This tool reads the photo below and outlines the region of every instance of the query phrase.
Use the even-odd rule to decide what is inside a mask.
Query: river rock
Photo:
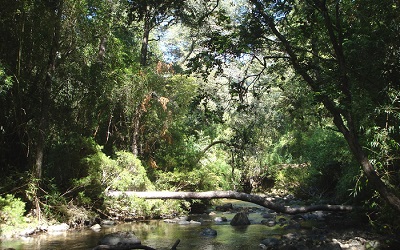
[[[103,237],[99,242],[99,245],[103,245],[114,246],[118,245],[129,246],[140,245],[141,243],[140,239],[132,232],[116,232],[114,233],[108,234]]]
[[[19,236],[28,236],[33,234],[36,233],[38,229],[34,227],[30,226],[28,226],[19,233]]]
[[[214,221],[218,223],[223,222],[227,222],[227,218],[225,217],[218,217],[214,218]]]
[[[312,212],[307,214],[302,215],[304,219],[309,220],[316,220],[321,221],[325,220],[325,218],[327,214],[326,212],[322,211],[314,211],[316,212]]]
[[[90,227],[90,228],[95,231],[97,231],[101,230],[101,226],[98,224],[96,224]]]
[[[217,231],[213,229],[209,228],[205,228],[201,233],[202,236],[213,237],[217,236]]]
[[[261,224],[266,225],[270,227],[272,227],[276,225],[276,221],[272,219],[268,220],[263,220],[262,219]]]
[[[274,238],[269,238],[262,240],[261,245],[264,245],[265,247],[265,249],[271,249],[271,248],[273,249],[278,246],[280,245],[280,241],[278,239]]]
[[[233,226],[240,226],[249,225],[251,224],[246,213],[242,212],[240,212],[236,214],[230,223]]]
[[[188,225],[191,223],[189,221],[185,220],[178,220],[177,223],[179,225]]]
[[[177,223],[177,220],[175,219],[167,219],[163,220],[165,223]]]
[[[189,223],[193,225],[201,225],[202,223],[200,221],[190,220]]]
[[[50,232],[63,232],[68,230],[69,229],[69,225],[65,223],[61,223],[61,224],[52,225],[47,227],[47,231]]]
[[[102,220],[101,223],[101,225],[107,225],[108,226],[115,225],[115,221],[109,220]]]

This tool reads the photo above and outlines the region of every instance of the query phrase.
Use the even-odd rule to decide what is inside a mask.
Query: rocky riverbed
[[[101,241],[106,235],[121,232],[130,235],[145,245],[158,250],[169,249],[179,238],[181,241],[177,248],[182,250],[205,249],[216,249],[220,250],[231,249],[360,249],[396,249],[400,243],[395,235],[380,235],[374,232],[364,218],[348,213],[316,212],[294,215],[281,214],[250,203],[230,200],[224,200],[221,204],[203,213],[169,218],[162,221],[159,220],[127,223],[105,220],[80,231],[70,229],[64,224],[56,225],[47,229],[48,233],[52,231],[62,235],[55,238],[49,234],[45,239],[43,234],[25,237],[34,243],[21,242],[18,246],[17,242],[1,242],[0,249],[68,249],[93,249],[100,243],[104,245]],[[295,204],[292,197],[275,197],[273,201]],[[118,245],[113,247],[107,249],[118,249]],[[236,221],[235,217],[240,220]]]
[[[218,238],[220,229],[222,232],[223,228],[218,226],[228,226],[243,229],[254,225],[263,226],[266,233],[263,238],[259,237],[259,241],[256,245],[258,249],[299,249],[303,250],[312,249],[349,249],[353,250],[376,249],[396,249],[400,242],[395,235],[379,235],[372,230],[366,219],[349,213],[325,212],[319,211],[305,214],[291,215],[280,214],[262,207],[243,202],[228,203],[217,206],[206,214],[200,215],[187,216],[165,219],[163,223],[174,224],[178,226],[189,226],[201,236]],[[247,247],[241,249],[255,249],[253,244]],[[280,202],[282,198],[277,197],[275,201]],[[258,230],[264,230],[260,226]],[[195,225],[199,225],[196,229]]]
[[[275,212],[261,207],[243,206],[236,206],[231,203],[227,203],[222,206],[215,208],[226,216],[222,216],[216,211],[209,212],[215,224],[229,224],[233,226],[244,227],[250,223],[243,218],[243,214],[247,214],[251,219],[255,213],[261,215],[263,219],[252,219],[250,224],[261,224],[268,228],[273,228],[274,233],[261,240],[259,244],[259,249],[350,249],[354,250],[375,249],[398,249],[400,242],[398,238],[394,235],[380,235],[374,232],[366,220],[352,214],[346,213],[323,212],[319,211],[310,213],[294,215],[289,215],[279,214]],[[240,221],[235,221],[236,216],[241,214]],[[236,215],[231,220],[226,217],[232,217],[232,213]],[[178,219],[176,223],[180,224],[184,224]],[[218,232],[218,228],[216,227],[215,236]]]

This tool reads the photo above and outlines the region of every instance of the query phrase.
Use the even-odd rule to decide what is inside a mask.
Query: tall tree
[[[3,33],[5,37],[15,41],[18,46],[14,49],[10,49],[10,44],[5,43],[1,54],[2,61],[6,65],[7,73],[13,76],[14,85],[10,93],[12,109],[14,109],[14,123],[17,127],[19,137],[19,142],[26,151],[28,156],[28,162],[32,166],[31,170],[33,181],[33,191],[32,195],[38,216],[40,217],[40,209],[36,191],[43,174],[43,161],[49,130],[50,117],[55,75],[57,67],[57,57],[60,44],[61,26],[63,11],[63,0],[58,1],[38,2],[29,1],[13,4],[6,4],[8,12],[4,19],[7,23],[7,14],[17,22],[12,27],[16,27],[16,30]],[[30,149],[32,145],[33,150]]]
[[[142,66],[147,66],[148,62],[148,53],[149,39],[151,31],[160,26],[164,21],[166,24],[176,22],[176,20],[179,16],[182,10],[184,5],[183,1],[170,0],[166,1],[150,0],[143,1],[139,0],[132,0],[128,2],[131,4],[130,11],[130,19],[133,21],[140,21],[143,23],[142,30],[142,37],[140,58],[140,62]]]
[[[100,138],[98,131],[109,124],[112,109],[116,103],[110,103],[113,88],[125,80],[119,69],[126,65],[135,66],[132,60],[136,55],[136,51],[132,49],[136,37],[134,33],[125,36],[121,35],[126,29],[124,16],[116,13],[122,9],[126,10],[126,6],[120,8],[119,1],[58,1],[1,1],[0,30],[2,34],[0,41],[1,92],[0,99],[3,108],[0,114],[0,141],[1,168],[7,176],[16,172],[30,172],[32,177],[31,190],[27,192],[34,201],[39,215],[38,196],[40,182],[51,174],[56,175],[57,179],[64,181],[58,185],[70,185],[62,176],[72,177],[82,171],[74,171],[75,166],[66,155],[73,153],[65,150],[63,155],[55,156],[55,151],[68,147],[81,148],[78,144],[79,138],[90,137]],[[76,155],[69,158],[85,157],[75,149]],[[130,44],[129,50],[123,50],[121,44]],[[61,167],[67,162],[71,164],[66,169]],[[122,58],[123,53],[129,54]]]

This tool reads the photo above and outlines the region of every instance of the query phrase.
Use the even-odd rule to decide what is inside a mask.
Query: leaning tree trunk
[[[126,196],[133,196],[138,198],[151,199],[217,199],[226,198],[240,200],[253,203],[275,211],[280,213],[293,214],[305,213],[315,211],[352,211],[354,207],[345,205],[331,205],[327,204],[319,205],[305,206],[301,206],[291,207],[279,204],[269,201],[267,197],[233,191],[219,191],[197,192],[180,192],[158,191],[142,192],[124,191],[126,192],[118,191],[109,191],[106,195],[113,197]]]

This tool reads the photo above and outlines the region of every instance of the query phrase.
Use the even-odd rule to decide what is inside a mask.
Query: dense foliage
[[[233,1],[143,1],[93,0],[11,1],[1,0],[0,21],[0,152],[0,206],[1,224],[15,224],[27,210],[38,218],[43,216],[80,224],[91,217],[82,208],[118,217],[157,217],[178,213],[191,208],[189,202],[155,201],[149,202],[133,198],[112,200],[104,194],[109,190],[158,190],[191,191],[233,189],[248,192],[269,192],[277,189],[309,199],[327,199],[339,203],[354,203],[373,210],[375,220],[400,209],[399,175],[400,33],[400,7],[398,1],[296,1],[241,0]]]

